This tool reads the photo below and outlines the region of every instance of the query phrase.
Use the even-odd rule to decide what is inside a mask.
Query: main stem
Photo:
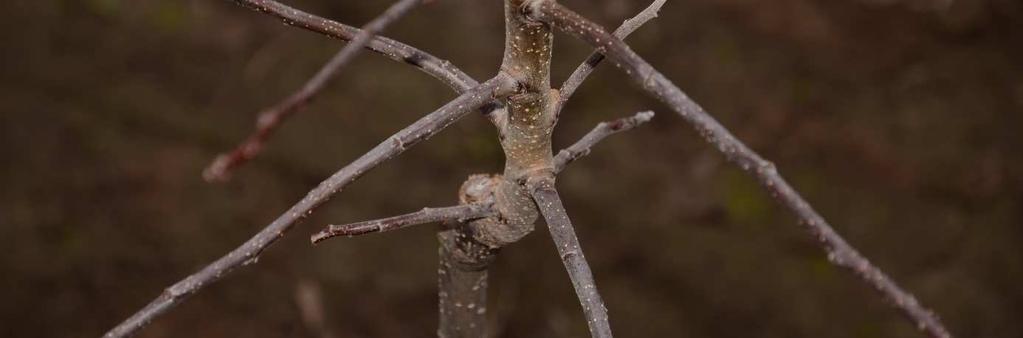
[[[522,12],[524,5],[533,0],[505,0],[506,36],[505,49],[501,70],[519,82],[519,91],[507,99],[508,115],[507,120],[501,126],[501,143],[506,155],[505,177],[516,182],[536,171],[549,171],[552,167],[551,136],[554,123],[554,116],[551,106],[556,101],[555,94],[550,85],[550,67],[552,40],[552,33],[549,26],[527,19]]]
[[[443,231],[438,234],[440,261],[438,271],[439,305],[439,321],[438,338],[470,338],[485,337],[487,332],[486,322],[487,286],[488,266],[496,257],[497,250],[481,244],[472,238],[469,223],[460,223],[453,229]]]
[[[502,216],[505,220],[506,238],[516,240],[532,231],[539,214],[535,204],[523,184],[530,175],[542,174],[549,175],[553,172],[553,156],[551,148],[551,135],[556,122],[554,105],[558,100],[550,84],[550,71],[553,37],[550,27],[525,17],[523,9],[534,0],[504,0],[506,37],[501,72],[509,75],[518,81],[520,91],[504,100],[507,111],[504,121],[498,123],[500,142],[505,154],[505,173],[495,189],[495,197]]]
[[[494,177],[488,190],[500,217],[463,224],[439,234],[440,246],[439,291],[440,320],[438,333],[439,337],[479,337],[485,335],[485,307],[488,263],[495,257],[497,249],[520,239],[532,231],[539,214],[529,194],[522,185],[529,176],[539,173],[553,173],[553,156],[551,148],[551,135],[555,121],[553,106],[558,100],[550,84],[550,69],[552,33],[548,26],[526,19],[522,10],[531,0],[505,0],[506,37],[501,72],[516,80],[518,87],[516,93],[504,101],[508,112],[495,120],[506,157],[504,175]],[[463,203],[466,197],[465,188],[474,186],[472,177],[463,188]]]
[[[587,319],[588,326],[593,337],[612,337],[605,310],[577,239],[554,189],[554,160],[551,148],[551,136],[556,123],[559,94],[550,87],[550,70],[553,36],[550,26],[527,17],[525,11],[539,0],[505,0],[506,36],[505,51],[501,70],[519,82],[519,91],[505,99],[507,117],[505,123],[499,123],[501,142],[506,158],[504,177],[495,194],[499,207],[504,206],[512,212],[502,210],[501,214],[523,230],[522,235],[529,232],[538,215],[537,206],[541,209],[551,230],[551,234],[573,283]],[[544,182],[542,192],[531,186],[530,182]],[[573,250],[567,255],[563,249],[569,247]]]

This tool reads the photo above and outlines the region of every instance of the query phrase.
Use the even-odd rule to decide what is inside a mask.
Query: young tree
[[[493,77],[480,83],[448,62],[401,42],[378,36],[381,30],[427,0],[400,0],[361,29],[309,14],[271,0],[235,0],[238,4],[274,16],[285,23],[350,42],[297,92],[259,114],[256,131],[234,150],[218,157],[203,173],[209,181],[226,180],[232,171],[258,155],[264,143],[286,118],[300,111],[364,48],[422,70],[452,87],[461,95],[398,132],[332,175],[247,242],[194,274],[167,288],[160,296],[106,334],[106,338],[129,336],[206,286],[250,262],[305,217],[367,171],[437,133],[476,110],[496,127],[506,160],[503,174],[470,176],[460,189],[460,205],[440,208],[426,208],[410,214],[364,222],[330,226],[311,238],[314,244],[339,236],[349,237],[369,233],[394,230],[425,223],[444,222],[438,236],[440,244],[439,293],[439,337],[484,337],[488,267],[501,249],[532,232],[534,224],[542,215],[575,289],[593,337],[612,337],[607,311],[556,187],[555,178],[569,163],[589,153],[592,147],[608,136],[647,123],[655,114],[649,111],[599,125],[573,145],[554,154],[550,138],[565,103],[596,66],[607,57],[642,90],[664,103],[734,164],[756,179],[783,208],[788,209],[823,248],[830,262],[847,269],[882,296],[926,334],[933,337],[952,337],[937,317],[854,249],[783,179],[773,164],[751,150],[621,40],[655,16],[666,0],[658,0],[611,33],[552,0],[504,0],[505,48],[502,65]],[[557,90],[551,87],[552,33],[556,28],[592,45],[596,49]]]

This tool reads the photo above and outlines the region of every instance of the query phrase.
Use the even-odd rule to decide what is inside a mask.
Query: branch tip
[[[276,104],[261,111],[257,116],[255,130],[244,140],[232,150],[219,156],[208,167],[204,179],[209,182],[222,182],[228,180],[231,172],[259,155],[264,145],[287,118],[299,112],[321,92],[338,74],[342,68],[346,65],[365,48],[384,54],[393,59],[409,63],[446,82],[462,92],[479,84],[463,72],[442,62],[438,58],[414,48],[386,38],[382,38],[375,36],[392,23],[402,17],[418,5],[429,1],[417,0],[399,0],[360,29],[309,14],[271,0],[234,0],[239,4],[282,19],[288,24],[308,29],[350,42],[331,58],[321,69],[296,91]]]
[[[653,111],[643,111],[632,116],[621,118],[616,120],[599,123],[596,127],[571,146],[560,151],[554,158],[554,173],[560,173],[570,163],[580,158],[589,154],[595,145],[607,137],[614,134],[632,129],[650,121],[655,115]]]
[[[565,104],[568,100],[586,79],[605,58],[603,47],[597,46],[595,51],[584,61],[579,65],[562,85],[560,91],[561,95],[557,104],[555,111],[559,113],[563,109]],[[666,0],[654,0],[649,6],[633,17],[625,20],[614,32],[614,36],[623,39],[635,31],[644,24],[656,17]]]

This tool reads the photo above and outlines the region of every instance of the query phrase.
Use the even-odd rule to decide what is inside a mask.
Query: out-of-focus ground
[[[231,147],[251,130],[256,112],[293,91],[342,45],[224,1],[10,0],[0,21],[0,222],[4,240],[0,266],[0,337],[96,337],[145,304],[169,285],[240,244],[325,177],[395,131],[453,97],[452,91],[424,74],[371,53],[363,54],[318,101],[286,124],[263,155],[225,184],[204,184],[199,172],[217,153]],[[758,152],[775,161],[783,174],[850,242],[939,314],[958,337],[1023,337],[1023,10],[1015,0],[954,0],[948,8],[929,8],[926,1],[792,0],[670,0],[659,17],[629,39],[632,45]],[[559,184],[620,337],[919,337],[915,329],[846,271],[833,268],[807,235],[750,180],[728,164],[664,106],[644,97],[613,69],[604,66],[567,107],[556,134],[557,148],[569,144],[598,122],[651,108],[660,113],[649,126],[609,139],[563,174]],[[144,329],[142,337],[316,337],[315,329],[303,323],[295,293],[321,290],[327,324],[335,337],[428,337],[436,330],[436,226],[309,245],[308,236],[325,224],[371,219],[454,202],[459,184],[468,174],[500,171],[503,157],[491,126],[475,115],[363,177],[264,253],[260,261],[221,281]],[[497,337],[584,337],[587,331],[568,279],[541,223],[535,234],[503,251],[493,270],[490,311]],[[385,33],[450,60],[480,80],[494,74],[504,45],[500,1],[442,0],[418,10]],[[292,6],[359,26],[388,6],[388,1],[292,1]],[[614,26],[648,4],[644,1],[563,1],[606,26]],[[560,34],[556,40],[554,81],[559,84],[590,50]]]

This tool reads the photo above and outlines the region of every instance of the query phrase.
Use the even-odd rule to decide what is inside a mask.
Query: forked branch
[[[341,236],[350,237],[372,233],[403,229],[415,225],[442,222],[464,222],[480,218],[494,216],[498,214],[491,204],[479,203],[475,203],[441,208],[424,208],[418,211],[402,215],[379,219],[339,225],[329,225],[324,230],[310,237],[311,242],[315,244],[331,238]],[[651,111],[644,111],[631,116],[600,123],[592,130],[575,143],[559,152],[554,159],[554,174],[560,173],[570,163],[589,154],[597,143],[614,134],[632,129],[649,121],[655,114]]]
[[[498,214],[490,204],[465,204],[456,206],[437,208],[425,208],[418,211],[402,215],[379,219],[339,225],[329,225],[324,230],[310,237],[311,242],[315,244],[331,238],[341,236],[350,237],[372,233],[404,229],[410,226],[431,223],[453,221],[464,222],[474,219],[495,216]],[[570,163],[589,154],[595,145],[607,137],[617,133],[629,130],[647,122],[655,115],[652,111],[644,111],[631,116],[600,123],[592,130],[575,143],[559,152],[554,159],[554,173],[560,173]]]
[[[340,70],[352,60],[380,32],[390,24],[406,14],[424,0],[400,0],[390,7],[382,14],[365,25],[346,46],[342,49],[296,92],[277,104],[262,111],[258,116],[255,131],[242,143],[230,152],[219,155],[203,172],[203,177],[208,181],[223,181],[229,178],[232,170],[258,155],[263,148],[266,141],[287,117],[300,111],[336,77]]]
[[[107,333],[105,337],[124,337],[132,335],[153,319],[169,310],[206,286],[217,281],[241,266],[255,262],[263,251],[281,237],[297,223],[306,217],[315,209],[362,175],[387,160],[403,152],[410,147],[434,135],[469,113],[494,99],[508,95],[516,89],[515,80],[500,72],[498,76],[463,94],[390,137],[359,158],[346,166],[321,183],[296,204],[242,245],[204,268],[169,287],[157,298]]]
[[[558,28],[592,45],[616,62],[641,88],[673,109],[732,162],[754,177],[780,204],[791,211],[823,247],[832,263],[848,269],[866,283],[874,288],[912,321],[917,327],[931,336],[941,338],[952,337],[934,313],[922,306],[913,295],[905,291],[846,242],[780,175],[772,163],[764,159],[740,141],[670,81],[628,47],[624,42],[608,33],[601,27],[553,1],[538,0],[528,10],[529,16]]]
[[[585,258],[574,229],[554,185],[554,177],[531,177],[527,183],[530,193],[535,201],[549,228],[550,234],[570,278],[584,312],[591,335],[596,338],[612,337],[607,311],[603,301],[597,290],[591,270]]]
[[[382,232],[401,229],[415,225],[447,221],[462,222],[497,215],[489,204],[466,204],[456,206],[437,208],[425,208],[416,212],[382,219],[339,225],[330,225],[324,230],[311,237],[311,242],[315,244],[334,237],[343,236],[349,237],[371,233]]]

